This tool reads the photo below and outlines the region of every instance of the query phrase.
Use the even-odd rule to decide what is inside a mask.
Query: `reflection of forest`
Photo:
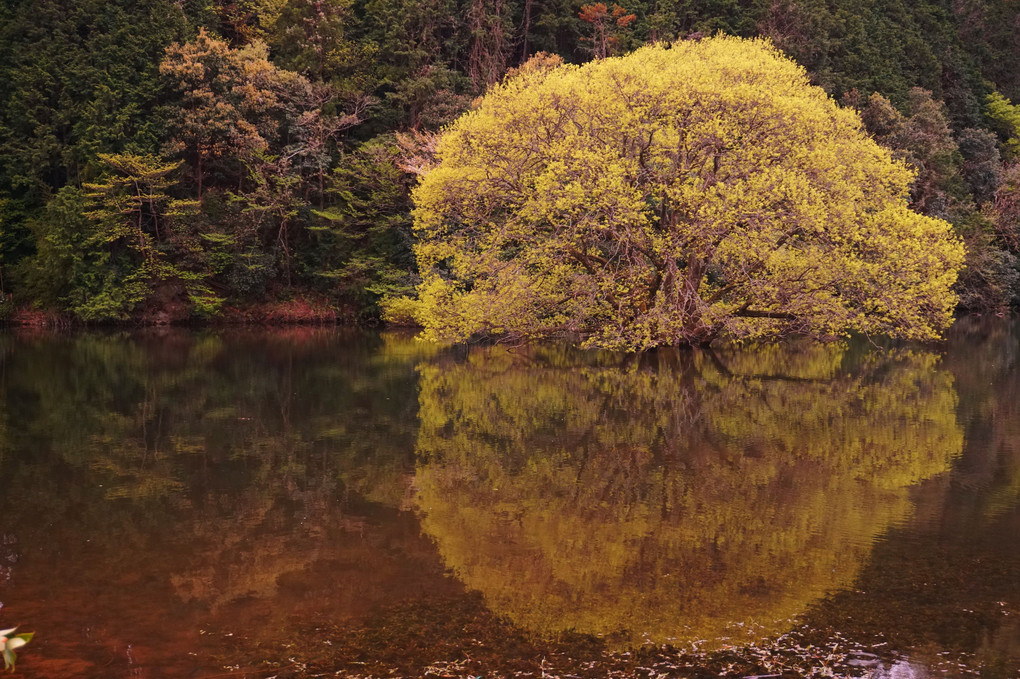
[[[993,319],[962,319],[954,329],[946,366],[956,375],[961,397],[961,420],[966,429],[968,444],[957,470],[954,482],[973,491],[972,496],[977,504],[974,510],[989,518],[1015,508],[1020,499],[1020,319],[1006,323]]]
[[[421,366],[418,501],[424,530],[434,538],[447,565],[470,587],[481,591],[490,607],[523,627],[545,635],[567,630],[656,642],[751,638],[783,628],[813,600],[854,581],[875,537],[910,514],[909,487],[946,470],[963,445],[951,377],[930,353],[852,354],[837,347],[797,346],[722,353],[661,351],[641,358],[540,349],[477,348]]]
[[[0,462],[6,451],[38,451],[18,473],[49,472],[38,465],[51,464],[94,474],[108,499],[164,497],[207,481],[209,465],[234,465],[246,482],[272,469],[272,478],[336,474],[333,482],[392,501],[393,467],[403,469],[415,430],[414,361],[420,353],[419,344],[401,336],[366,337],[303,328],[277,332],[197,335],[177,330],[130,337],[89,335],[27,339],[2,338],[3,382],[0,398],[5,425],[0,426]],[[386,480],[379,483],[365,476],[372,467]]]
[[[34,643],[34,676],[103,676],[128,662],[179,667],[159,674],[190,676],[189,666],[174,657],[202,649],[199,627],[244,624],[246,633],[272,640],[288,616],[327,612],[338,618],[364,614],[394,596],[394,587],[423,588],[435,581],[414,573],[434,558],[410,518],[394,516],[408,489],[416,427],[415,361],[423,350],[410,339],[346,336],[336,332],[296,329],[266,334],[204,335],[173,331],[137,337],[85,335],[1,339],[2,381],[0,385],[0,509],[6,519],[0,556],[10,556],[13,566],[0,575],[4,619],[26,621],[44,633]],[[404,562],[385,547],[394,538],[402,544]]]

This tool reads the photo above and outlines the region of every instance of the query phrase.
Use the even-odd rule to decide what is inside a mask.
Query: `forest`
[[[611,5],[558,0],[8,0],[0,12],[0,319],[43,322],[183,322],[191,320],[328,320],[369,323],[381,318],[382,301],[412,294],[420,279],[415,258],[411,193],[436,144],[436,135],[495,85],[537,56],[575,64],[631,53],[643,45],[724,35],[767,38],[839,104],[858,110],[868,134],[917,172],[909,191],[912,210],[948,221],[966,248],[966,262],[955,288],[961,312],[1002,312],[1020,299],[1020,10],[1009,0],[625,0]]]

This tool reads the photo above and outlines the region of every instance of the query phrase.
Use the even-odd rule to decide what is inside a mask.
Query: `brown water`
[[[25,677],[612,676],[1020,676],[1020,323],[959,322],[945,346],[877,348],[864,342],[628,355],[549,347],[436,349],[399,335],[313,330],[0,336],[0,625],[38,634],[20,655],[17,674]]]

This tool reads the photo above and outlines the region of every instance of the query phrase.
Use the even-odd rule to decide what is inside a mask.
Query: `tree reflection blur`
[[[423,530],[433,537],[448,567],[467,585],[482,592],[490,608],[541,636],[573,631],[610,637],[619,647],[639,643],[741,643],[782,630],[815,599],[853,582],[876,537],[911,514],[910,487],[946,470],[963,445],[952,379],[932,353],[851,351],[839,346],[804,345],[709,352],[661,351],[639,357],[548,348],[475,347],[420,365],[420,421],[416,483]]]

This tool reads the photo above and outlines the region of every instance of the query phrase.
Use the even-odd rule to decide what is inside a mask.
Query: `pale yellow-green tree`
[[[946,222],[916,214],[906,207],[912,172],[867,136],[856,113],[839,107],[820,89],[810,85],[804,71],[765,41],[722,37],[644,47],[624,57],[604,59],[581,66],[542,63],[521,68],[445,131],[435,161],[414,193],[420,285],[418,315],[428,338],[457,341],[478,335],[525,339],[571,333],[590,346],[638,349],[667,345],[708,343],[720,336],[748,338],[798,333],[824,338],[856,331],[916,339],[933,339],[950,323],[955,297],[950,290],[963,260],[963,248]]]
[[[621,353],[572,353],[563,349],[475,347],[458,359],[433,360],[421,366],[420,425],[415,483],[422,529],[434,539],[447,566],[496,613],[541,636],[571,631],[605,636],[620,643],[748,642],[790,628],[790,620],[829,592],[851,586],[879,534],[911,516],[910,487],[948,470],[963,444],[952,377],[931,353],[850,354],[835,344],[812,344],[792,350],[778,347],[725,353],[662,350],[620,361]]]
[[[1016,105],[996,91],[986,97],[986,112],[988,117],[998,129],[1001,135],[1006,138],[1005,149],[1010,158],[1020,158],[1020,105]]]

